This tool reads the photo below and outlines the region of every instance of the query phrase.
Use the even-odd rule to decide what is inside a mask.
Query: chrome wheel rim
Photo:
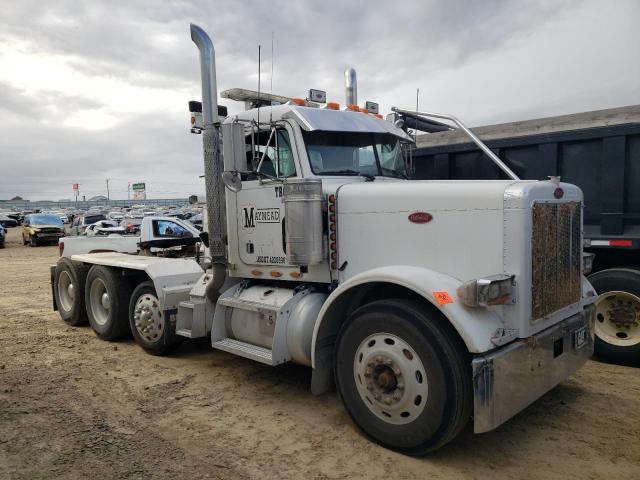
[[[618,291],[611,291],[599,295],[596,304],[596,310],[595,333],[599,338],[607,343],[618,346],[625,347],[633,346],[640,343],[640,298],[628,292]]]
[[[363,402],[372,413],[385,422],[398,425],[412,422],[422,413],[426,405],[428,393],[428,383],[424,365],[415,350],[405,341],[396,335],[385,333],[377,333],[364,339],[357,348],[354,360],[354,378],[358,392]]]
[[[134,325],[139,335],[148,342],[154,342],[158,340],[163,333],[165,327],[164,316],[157,298],[154,294],[145,293],[137,299],[134,308]]]
[[[61,308],[66,312],[70,312],[72,310],[75,299],[75,290],[70,274],[66,271],[62,271],[58,278],[58,294]]]
[[[105,285],[102,279],[97,278],[92,281],[90,288],[90,305],[94,320],[98,325],[103,326],[107,323],[111,308],[111,302]]]

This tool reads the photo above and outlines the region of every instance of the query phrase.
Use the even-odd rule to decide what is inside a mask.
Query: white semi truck
[[[450,442],[472,418],[477,433],[494,429],[576,371],[592,355],[595,292],[584,277],[582,242],[582,193],[577,187],[557,181],[520,181],[490,150],[454,117],[424,113],[420,116],[451,119],[505,172],[506,181],[407,181],[402,146],[413,139],[397,126],[357,106],[354,72],[347,73],[347,108],[327,102],[315,91],[308,100],[282,98],[283,104],[271,105],[275,97],[238,90],[225,94],[247,103],[249,110],[220,119],[218,115],[214,47],[204,30],[191,24],[191,37],[200,50],[203,101],[199,113],[193,108],[192,131],[202,132],[208,219],[202,239],[207,246],[205,261],[108,252],[71,255],[51,267],[55,307],[72,326],[88,321],[99,337],[109,341],[130,333],[150,354],[165,354],[183,338],[209,337],[213,347],[272,366],[292,361],[312,368],[311,391],[319,395],[335,387],[354,421],[375,442],[407,454],[424,454]]]

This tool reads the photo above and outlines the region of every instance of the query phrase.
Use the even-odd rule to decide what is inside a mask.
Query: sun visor
[[[394,135],[402,140],[413,142],[413,138],[408,135],[402,130],[389,122],[365,113],[348,111],[291,106],[291,111],[283,115],[283,119],[291,119],[297,122],[304,131],[332,131],[374,133]]]

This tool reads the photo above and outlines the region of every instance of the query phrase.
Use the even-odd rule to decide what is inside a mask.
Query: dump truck
[[[640,363],[640,187],[640,105],[627,106],[474,128],[474,132],[523,179],[545,179],[549,175],[555,175],[580,187],[584,194],[584,249],[594,255],[593,269],[588,279],[599,295],[596,305],[595,353],[598,358],[617,363]],[[483,154],[461,131],[420,125],[409,115],[404,119],[411,128],[419,127],[431,133],[418,135],[412,158],[414,167],[411,178],[427,180],[498,179],[503,175],[489,162],[480,161]]]
[[[199,26],[191,25],[191,38],[199,50],[203,102],[191,102],[191,131],[202,135],[206,192],[205,259],[169,258],[112,252],[75,254],[50,267],[55,307],[71,326],[88,322],[101,339],[113,340],[129,334],[147,353],[166,354],[184,339],[209,338],[213,348],[272,366],[291,362],[311,367],[310,390],[316,396],[336,389],[353,421],[372,440],[404,454],[417,455],[436,450],[454,439],[471,420],[476,433],[493,430],[575,372],[592,355],[595,292],[583,275],[589,269],[582,248],[583,197],[580,188],[554,179],[523,182],[491,151],[489,157],[509,178],[495,181],[408,181],[404,146],[414,141],[405,131],[381,117],[374,102],[358,107],[355,71],[346,71],[346,107],[326,100],[326,93],[311,89],[307,98],[291,98],[238,89],[224,92],[220,96],[244,102],[246,111],[229,116],[217,103],[215,55],[212,39]],[[467,132],[479,148],[487,148],[471,131]],[[461,121],[447,114],[446,118],[463,128]]]

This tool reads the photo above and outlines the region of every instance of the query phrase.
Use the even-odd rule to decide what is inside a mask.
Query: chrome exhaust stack
[[[202,106],[203,128],[202,134],[207,211],[207,220],[208,246],[212,264],[213,275],[207,287],[208,297],[213,298],[225,280],[227,259],[225,242],[226,224],[224,187],[222,181],[223,166],[220,154],[220,136],[219,132],[215,59],[215,53],[213,44],[207,33],[201,28],[194,24],[190,24],[191,39],[199,49],[202,91]]]
[[[345,69],[345,99],[346,105],[357,105],[357,82],[356,73],[355,69],[351,68]]]

